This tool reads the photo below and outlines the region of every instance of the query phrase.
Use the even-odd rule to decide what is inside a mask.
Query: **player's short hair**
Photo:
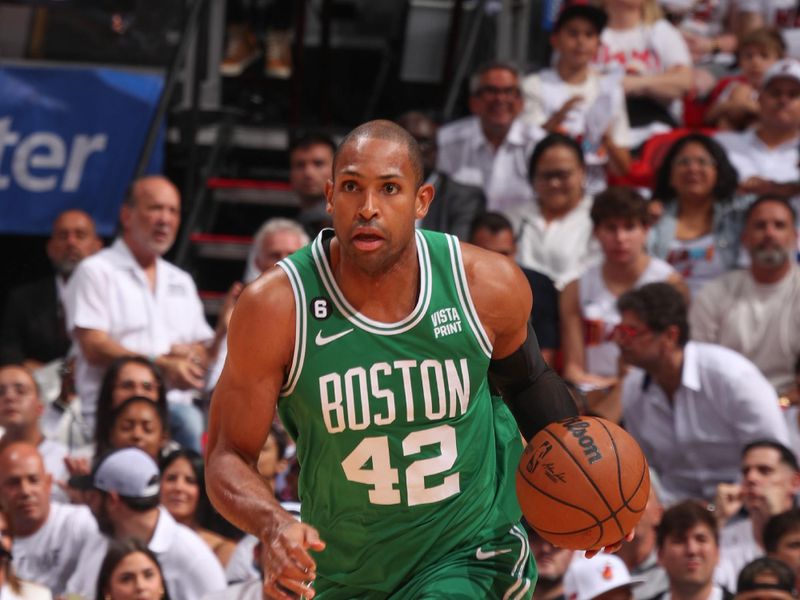
[[[472,221],[470,225],[469,235],[469,239],[472,239],[477,231],[481,229],[487,229],[493,234],[508,230],[513,231],[513,227],[511,223],[505,216],[500,213],[494,212],[484,212],[477,215]]]
[[[681,347],[685,346],[689,338],[689,329],[686,300],[682,294],[671,284],[664,282],[655,282],[626,292],[617,300],[617,307],[620,312],[627,311],[632,312],[647,325],[650,330],[657,333],[661,333],[671,326],[676,326],[679,332],[678,343]]]
[[[598,227],[604,220],[615,218],[626,219],[637,221],[643,225],[648,225],[649,221],[647,206],[647,202],[641,194],[632,188],[624,186],[612,186],[595,196],[590,214],[594,227]]]
[[[779,204],[785,208],[789,213],[793,227],[796,227],[797,223],[797,214],[791,203],[785,198],[773,195],[761,195],[753,203],[748,206],[744,214],[743,223],[747,224],[756,208],[765,203],[770,202]]]
[[[585,159],[583,151],[579,143],[573,138],[567,135],[560,133],[551,133],[545,137],[536,144],[529,160],[528,169],[528,175],[529,181],[533,181],[538,163],[545,152],[551,148],[561,146],[568,148],[574,153],[581,167],[585,167]]]
[[[794,508],[771,517],[765,525],[762,534],[765,549],[767,553],[772,553],[776,552],[782,538],[789,533],[800,531],[800,510]]]
[[[483,76],[490,71],[497,70],[504,70],[513,74],[519,82],[521,75],[520,70],[514,62],[499,60],[491,60],[480,64],[470,77],[469,84],[469,89],[470,95],[475,95],[479,93],[480,89],[480,81]]]
[[[422,185],[424,178],[424,165],[421,151],[417,142],[409,132],[399,125],[389,120],[373,120],[360,125],[347,134],[335,151],[333,159],[333,178],[336,179],[336,167],[341,151],[356,139],[379,139],[393,142],[401,145],[406,148],[408,156],[415,178],[417,188]]]
[[[742,448],[741,457],[743,458],[753,449],[763,448],[774,449],[779,453],[780,457],[779,461],[789,467],[796,472],[800,472],[800,466],[793,451],[778,441],[773,439],[764,438],[749,442]]]
[[[307,149],[313,146],[322,145],[327,146],[330,150],[333,155],[336,150],[336,144],[332,137],[324,132],[316,131],[304,131],[295,133],[290,137],[288,151],[290,157],[297,149]]]
[[[762,27],[751,31],[739,37],[737,48],[737,56],[741,56],[742,50],[746,47],[757,46],[772,52],[779,58],[784,58],[786,51],[786,43],[782,35],[778,29],[771,27]]]
[[[701,502],[694,500],[686,500],[671,507],[664,512],[660,522],[656,529],[657,548],[662,548],[667,538],[674,536],[682,536],[687,534],[689,530],[700,524],[707,526],[712,533],[715,543],[719,543],[719,532],[717,522],[712,513]]]

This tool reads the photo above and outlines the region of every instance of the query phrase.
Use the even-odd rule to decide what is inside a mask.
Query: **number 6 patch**
[[[310,307],[311,314],[318,320],[324,320],[330,317],[333,311],[331,302],[328,298],[322,297],[316,297],[311,300]]]

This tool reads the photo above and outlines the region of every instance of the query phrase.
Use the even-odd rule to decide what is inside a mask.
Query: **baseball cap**
[[[800,83],[800,62],[793,59],[781,59],[771,66],[764,75],[761,87],[764,89],[773,80],[777,78],[787,78],[792,79]]]
[[[591,559],[576,555],[565,574],[564,583],[564,592],[567,600],[591,600],[604,593],[622,587],[639,585],[642,581],[633,579],[623,561],[615,555],[602,553]]]
[[[138,504],[144,507],[157,503],[160,490],[160,474],[157,464],[148,454],[138,448],[129,447],[112,451],[98,458],[90,476],[70,481],[70,485],[83,489],[95,489],[107,492],[115,492],[132,504]]]
[[[787,565],[779,560],[767,557],[761,557],[747,564],[740,572],[737,583],[737,590],[741,592],[763,590],[773,590],[787,592],[789,596],[793,598],[795,578],[793,570]]]
[[[583,18],[590,22],[596,28],[598,35],[605,28],[607,21],[607,15],[603,9],[587,4],[575,3],[573,2],[565,6],[561,11],[554,25],[553,31],[557,32],[569,21],[575,18]]]

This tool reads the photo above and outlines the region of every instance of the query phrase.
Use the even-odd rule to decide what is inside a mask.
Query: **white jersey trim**
[[[429,251],[427,243],[421,233],[415,231],[420,273],[420,294],[415,307],[410,314],[400,321],[392,323],[385,323],[371,319],[360,313],[348,302],[335,280],[329,263],[322,248],[321,235],[315,239],[312,246],[312,254],[324,286],[337,308],[347,320],[359,328],[371,333],[381,335],[397,335],[408,331],[417,325],[427,313],[432,294],[432,271]]]
[[[503,600],[518,600],[524,597],[528,591],[531,585],[531,580],[523,575],[530,553],[527,534],[519,528],[517,524],[511,528],[509,532],[520,540],[521,546],[519,557],[512,571],[512,576],[518,580],[509,588],[508,588],[503,596]]]
[[[458,240],[455,236],[447,235],[447,239],[450,249],[451,264],[454,281],[461,305],[463,311],[469,323],[475,337],[481,349],[487,357],[491,359],[493,348],[485,331],[481,323],[471,297],[467,280],[463,264],[463,259],[460,250],[460,245]]]
[[[284,270],[291,284],[295,301],[296,319],[294,352],[291,365],[285,383],[280,392],[281,397],[288,396],[293,393],[303,367],[306,349],[307,316],[305,311],[306,301],[305,291],[300,276],[290,258],[286,258],[278,263],[278,266]]]

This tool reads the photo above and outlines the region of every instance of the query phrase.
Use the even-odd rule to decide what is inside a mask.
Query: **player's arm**
[[[307,549],[320,550],[325,548],[314,528],[298,522],[282,508],[256,469],[259,453],[268,435],[282,384],[292,356],[295,332],[294,298],[288,281],[281,269],[275,269],[244,290],[232,314],[228,336],[228,354],[224,368],[213,395],[210,412],[206,484],[209,498],[222,515],[238,527],[255,535],[264,543],[266,555],[264,592],[268,597],[283,600],[303,594],[309,599],[314,592],[303,585],[305,581],[313,580],[316,566]]]
[[[524,437],[529,440],[549,423],[578,414],[575,402],[564,382],[543,360],[534,331],[528,321],[532,305],[530,287],[523,273],[514,262],[503,256],[468,245],[462,245],[464,260],[472,298],[480,319],[493,345],[493,352],[489,370],[490,381],[501,393],[512,412]]]

